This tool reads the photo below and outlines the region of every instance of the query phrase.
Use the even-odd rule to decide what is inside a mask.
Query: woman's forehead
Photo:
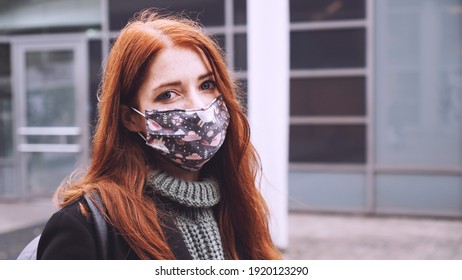
[[[204,75],[204,74],[212,72],[211,66],[205,55],[199,50],[193,48],[181,47],[169,47],[160,51],[156,56],[151,64],[150,64],[148,73],[156,84],[167,82],[172,79],[190,78],[196,76]]]

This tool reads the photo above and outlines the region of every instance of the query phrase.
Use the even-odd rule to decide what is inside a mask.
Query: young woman
[[[264,201],[255,184],[255,177],[259,168],[256,153],[249,140],[249,126],[237,97],[236,86],[227,70],[221,50],[214,41],[204,34],[200,26],[190,20],[162,16],[146,10],[124,28],[111,50],[102,82],[99,105],[99,119],[92,145],[92,160],[84,177],[78,181],[60,187],[57,194],[62,209],[52,216],[44,230],[38,248],[37,259],[99,259],[104,255],[98,251],[96,230],[83,195],[89,197],[99,205],[109,226],[107,259],[279,259],[280,254],[271,240],[268,229],[268,211]]]

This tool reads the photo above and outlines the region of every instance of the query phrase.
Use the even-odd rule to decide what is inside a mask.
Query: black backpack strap
[[[87,195],[83,195],[89,207],[95,226],[97,237],[98,243],[97,241],[98,250],[101,254],[101,259],[108,259],[108,227],[106,222],[102,214],[99,209]],[[39,235],[32,240],[23,250],[20,254],[17,259],[20,260],[36,260],[37,256],[37,251],[38,245],[41,235]],[[103,204],[100,198],[97,194],[93,194],[93,197],[103,210],[104,208]]]
[[[98,240],[97,244],[99,253],[101,251],[101,258],[107,261],[108,257],[108,227],[106,221],[103,216],[99,209],[95,204],[89,197],[90,196],[85,195],[84,197],[90,209],[91,213],[95,226],[97,236]],[[100,197],[96,194],[92,194],[92,198],[101,206],[101,209],[104,209],[104,207]]]

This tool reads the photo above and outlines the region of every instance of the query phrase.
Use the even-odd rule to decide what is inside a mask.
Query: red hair
[[[220,47],[202,31],[196,23],[186,19],[160,16],[153,11],[144,11],[122,30],[109,55],[100,93],[99,118],[92,144],[92,158],[88,171],[80,181],[58,188],[57,195],[61,206],[67,205],[84,193],[91,193],[94,189],[99,193],[107,211],[107,219],[125,238],[137,255],[143,259],[171,259],[175,258],[167,243],[159,221],[159,213],[151,200],[142,193],[148,169],[152,166],[145,143],[140,140],[138,135],[125,129],[120,120],[120,105],[134,103],[136,94],[144,80],[149,66],[160,50],[169,46],[188,47],[202,52],[210,63],[219,92],[222,94],[230,115],[230,121],[225,142],[217,154],[200,170],[205,174],[212,174],[219,179],[222,195],[222,199],[216,207],[215,212],[226,256],[233,259],[239,259],[238,253],[253,259],[280,259],[280,254],[272,242],[268,227],[269,211],[255,183],[256,174],[260,167],[257,154],[250,142],[249,124],[236,95],[236,84],[228,72]]]

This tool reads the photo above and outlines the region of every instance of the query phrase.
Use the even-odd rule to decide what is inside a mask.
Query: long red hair
[[[169,45],[192,48],[202,52],[210,64],[220,93],[222,94],[230,115],[230,121],[225,142],[218,153],[204,166],[201,172],[214,175],[220,182],[222,198],[215,211],[225,253],[229,258],[237,259],[242,255],[255,259],[280,259],[280,253],[275,247],[269,234],[268,223],[269,214],[268,209],[255,183],[255,178],[260,167],[257,155],[250,141],[250,133],[248,121],[238,100],[236,82],[230,78],[220,47],[202,31],[196,23],[187,19],[161,16],[152,11],[144,11],[128,24],[123,30],[113,46],[108,58],[100,93],[99,118],[92,144],[92,156],[88,170],[81,180],[60,187],[56,194],[61,206],[66,206],[83,194],[98,192],[106,208],[108,221],[121,233],[139,257],[143,259],[171,259],[175,258],[167,243],[159,221],[159,213],[151,199],[143,195],[143,188],[148,170],[152,164],[147,147],[138,135],[125,129],[120,120],[120,108],[122,104],[132,104],[139,88],[143,82],[148,68],[158,52]]]

